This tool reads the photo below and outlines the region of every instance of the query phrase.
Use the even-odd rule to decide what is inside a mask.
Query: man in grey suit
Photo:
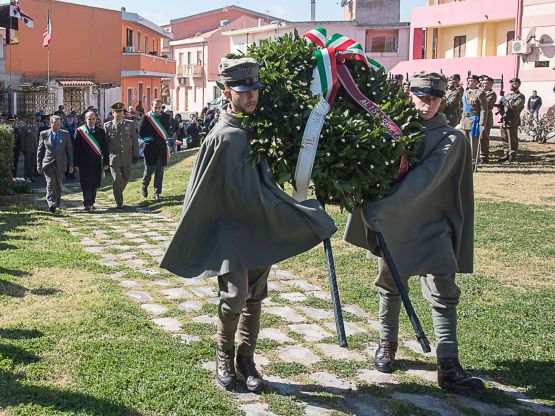
[[[46,190],[46,197],[50,212],[54,213],[56,208],[60,208],[61,196],[61,189],[63,177],[66,168],[69,164],[69,173],[72,174],[74,170],[73,163],[73,149],[71,139],[67,130],[61,130],[62,121],[60,116],[50,116],[51,128],[40,133],[37,155],[37,171],[45,176],[47,185]]]

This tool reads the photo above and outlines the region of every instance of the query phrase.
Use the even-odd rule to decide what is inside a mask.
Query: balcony
[[[411,16],[411,29],[465,25],[475,23],[480,23],[507,20],[514,20],[517,13],[519,0],[468,0],[443,4],[421,7],[413,9]]]
[[[179,65],[178,68],[178,73],[177,71],[178,76],[193,77],[201,76],[202,74],[202,65],[198,64],[199,65],[194,65],[188,64],[186,65]]]
[[[126,53],[125,51],[122,55],[122,70],[124,74],[138,73],[141,74],[160,74],[160,76],[168,76],[172,77],[175,75],[176,67],[176,61],[153,55],[136,52]]]

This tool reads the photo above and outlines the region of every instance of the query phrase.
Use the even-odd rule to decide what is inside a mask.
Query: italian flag
[[[48,47],[51,41],[51,25],[50,14],[50,10],[48,10],[47,24],[45,29],[43,33],[43,47]]]

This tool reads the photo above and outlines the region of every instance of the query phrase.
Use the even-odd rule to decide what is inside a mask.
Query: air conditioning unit
[[[220,24],[219,22],[220,27],[224,27],[228,25],[229,24],[229,20],[228,19],[227,19],[220,20]]]
[[[524,40],[514,40],[512,44],[512,53],[515,54],[519,54],[526,55],[531,53],[531,47],[529,43]]]

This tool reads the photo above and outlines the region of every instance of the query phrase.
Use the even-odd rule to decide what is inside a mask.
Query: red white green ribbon
[[[151,124],[153,127],[162,138],[162,139],[166,141],[166,154],[168,160],[170,156],[168,140],[169,136],[165,128],[153,111],[148,111],[145,115],[147,119]]]
[[[304,34],[303,36],[309,39],[320,47],[324,48],[326,43],[327,37],[327,33],[326,29],[321,27],[317,27]]]
[[[96,155],[100,157],[100,164],[102,169],[104,164],[103,161],[103,156],[102,151],[99,144],[86,125],[83,125],[77,129],[84,141],[89,145]]]

